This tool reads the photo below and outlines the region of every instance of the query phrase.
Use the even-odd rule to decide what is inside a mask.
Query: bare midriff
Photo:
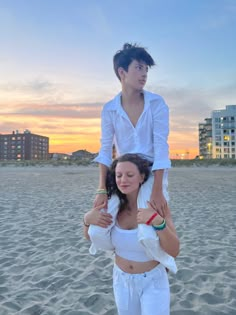
[[[116,255],[115,258],[115,262],[118,267],[122,270],[127,273],[133,274],[137,274],[147,272],[155,268],[159,263],[158,261],[152,260],[145,262],[140,262],[128,260]]]

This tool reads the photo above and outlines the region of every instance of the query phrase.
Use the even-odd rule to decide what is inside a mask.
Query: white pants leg
[[[160,264],[152,270],[141,274],[131,274],[123,272],[117,265],[114,265],[113,274],[113,289],[118,312],[119,315],[170,315],[170,294],[168,276],[165,267]]]

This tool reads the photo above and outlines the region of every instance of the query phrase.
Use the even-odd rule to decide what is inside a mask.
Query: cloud
[[[209,105],[208,101],[203,92],[182,88],[174,89],[164,87],[160,87],[157,93],[162,95],[167,103],[169,107],[170,113],[170,123],[172,132],[179,131],[188,132],[192,132],[193,129],[197,128],[198,122],[209,115],[211,109]],[[201,114],[203,116],[201,119]]]
[[[8,89],[9,95],[14,94],[14,90],[23,91],[29,96],[27,99],[23,98],[15,102],[12,101],[9,106],[5,101],[0,102],[5,106],[0,106],[0,133],[9,133],[17,129],[22,132],[23,130],[28,129],[35,133],[50,136],[53,146],[56,138],[58,142],[70,144],[73,138],[75,143],[84,143],[85,147],[90,148],[92,142],[94,150],[98,149],[100,134],[100,118],[102,107],[106,100],[103,102],[107,95],[100,95],[99,101],[84,102],[71,100],[76,99],[77,94],[68,97],[62,92],[58,92],[58,84],[55,84],[49,80],[36,79],[22,84],[17,84],[1,85],[0,89]],[[219,109],[224,109],[226,105],[236,104],[236,97],[235,82],[210,89],[205,89],[201,87],[173,87],[165,82],[157,88],[150,85],[145,89],[161,94],[169,106],[170,112],[170,138],[169,136],[170,149],[177,148],[178,150],[187,148],[194,151],[198,146],[198,124],[211,115],[212,110]],[[38,95],[38,97],[32,97],[32,95]],[[54,97],[58,93],[58,98]]]
[[[47,93],[55,90],[56,89],[56,85],[49,81],[43,79],[37,78],[30,81],[16,82],[12,82],[1,84],[0,85],[0,91],[11,92],[17,92],[15,91],[22,92],[26,93],[24,92],[38,93],[42,94],[43,93]]]
[[[220,109],[224,109],[226,105],[232,104],[236,104],[236,93],[235,86],[232,82],[231,84],[219,87],[213,89],[193,88],[177,88],[162,86],[158,89],[152,89],[152,91],[162,95],[167,103],[169,107],[170,111],[170,119],[171,123],[172,131],[179,131],[188,132],[186,131],[192,132],[193,130],[198,128],[198,123],[203,122],[205,118],[210,117],[213,110]]]
[[[40,78],[36,78],[32,80],[18,81],[13,81],[5,83],[0,83],[0,113],[12,111],[15,106],[21,104],[29,106],[39,105],[43,104],[54,107],[56,105],[66,104],[66,105],[82,103],[86,103],[86,105],[95,103],[102,104],[113,97],[116,90],[112,82],[108,84],[91,84],[84,85],[86,82],[81,83],[76,81],[56,82],[49,80]],[[8,104],[8,108],[6,108],[5,104]]]
[[[16,104],[24,103],[30,105],[36,103],[47,103],[48,105],[56,103],[59,103],[63,101],[64,92],[66,89],[65,87],[59,84],[56,84],[47,80],[39,78],[31,80],[18,81],[14,82],[14,81],[9,82],[0,84],[0,90],[1,94],[0,99],[0,105],[8,104],[8,108],[1,106],[0,112],[5,112],[9,111],[9,108],[13,109]]]
[[[27,88],[32,91],[38,93],[46,92],[50,91],[55,90],[55,85],[50,82],[46,80],[39,79],[35,79],[35,80],[29,82],[26,87]]]
[[[212,89],[196,88],[189,88],[185,87],[179,88],[174,88],[166,84],[157,88],[148,87],[150,90],[163,96],[170,109],[170,134],[169,138],[170,150],[176,149],[180,150],[182,148],[191,149],[191,151],[197,150],[198,146],[198,124],[205,121],[203,119],[210,117],[213,110],[224,109],[226,105],[236,104],[236,92],[235,88],[236,84],[233,82],[230,84]]]
[[[47,118],[51,117],[56,118],[69,118],[74,119],[78,118],[85,119],[89,119],[100,118],[101,110],[103,104],[99,103],[80,103],[76,104],[56,104],[52,105],[44,104],[17,104],[11,105],[8,109],[4,109],[1,113],[2,116],[26,116],[43,117]]]

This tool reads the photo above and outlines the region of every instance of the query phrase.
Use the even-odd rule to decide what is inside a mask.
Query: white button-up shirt
[[[171,164],[169,158],[169,148],[167,143],[169,131],[169,109],[165,102],[161,96],[147,91],[143,91],[144,95],[144,109],[138,120],[135,128],[121,104],[121,92],[112,100],[104,105],[101,116],[101,148],[99,154],[94,161],[110,167],[112,160],[112,147],[115,143],[117,157],[126,153],[137,153],[142,155],[153,163],[152,170],[167,169],[171,167]]]

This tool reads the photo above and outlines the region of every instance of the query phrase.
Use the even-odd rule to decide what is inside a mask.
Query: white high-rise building
[[[235,141],[236,133],[235,135],[236,125],[236,105],[227,105],[225,109],[219,110],[214,110],[212,113],[212,157],[215,158],[225,158],[223,159],[230,158],[235,159],[236,155],[235,148],[236,150]]]

